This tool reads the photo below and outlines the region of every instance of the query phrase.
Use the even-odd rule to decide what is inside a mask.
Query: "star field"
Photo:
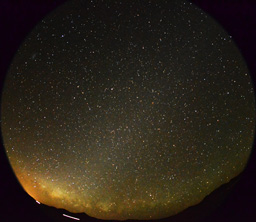
[[[94,217],[104,219],[156,219],[170,216],[202,201],[204,197],[242,172],[245,167],[252,148],[255,120],[255,109],[253,89],[247,67],[232,39],[215,21],[189,2],[181,1],[75,1],[68,2],[46,17],[28,36],[16,54],[7,76],[2,98],[2,133],[7,154],[14,171],[21,184],[30,196],[42,203],[75,212],[83,212]]]

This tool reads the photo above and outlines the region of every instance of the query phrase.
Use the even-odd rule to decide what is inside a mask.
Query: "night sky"
[[[230,36],[210,17],[190,3],[178,0],[171,1],[70,1],[53,12],[40,23],[29,35],[20,48],[15,57],[7,75],[2,96],[1,112],[2,130],[4,145],[12,167],[24,189],[35,199],[47,205],[66,209],[72,212],[84,212],[93,217],[107,219],[153,219],[171,216],[199,202],[214,190],[239,174],[245,167],[252,148],[255,120],[254,94],[249,72],[243,59]]]

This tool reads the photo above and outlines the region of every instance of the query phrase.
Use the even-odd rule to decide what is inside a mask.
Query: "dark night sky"
[[[247,119],[253,115],[250,110],[244,109],[245,112],[241,114],[243,106],[246,107],[242,99],[240,101],[237,95],[244,95],[248,99],[252,94],[243,88],[248,81],[248,77],[236,79],[235,72],[245,73],[246,71],[242,64],[239,64],[239,68],[236,68],[236,64],[226,62],[228,58],[231,61],[234,59],[239,61],[239,57],[236,52],[231,55],[224,53],[226,49],[229,53],[232,48],[229,43],[223,43],[223,38],[231,37],[237,44],[244,56],[254,80],[256,70],[255,62],[253,63],[253,58],[255,58],[255,44],[254,41],[255,34],[252,28],[256,20],[252,15],[253,9],[256,9],[256,6],[248,3],[220,4],[220,3],[210,4],[208,1],[201,3],[197,1],[206,11],[212,12],[213,16],[220,21],[230,34],[226,36],[225,34],[219,36],[220,39],[213,38],[216,42],[213,43],[217,45],[211,48],[199,48],[199,60],[195,62],[196,66],[193,70],[195,73],[202,73],[206,69],[209,72],[207,76],[197,76],[203,79],[210,78],[211,85],[209,94],[204,95],[207,101],[200,101],[200,99],[195,97],[199,95],[190,93],[191,98],[186,97],[188,101],[181,100],[184,92],[179,90],[179,87],[174,87],[172,102],[170,102],[169,97],[167,99],[164,94],[172,95],[172,93],[167,94],[169,81],[164,75],[158,78],[158,82],[148,75],[150,86],[146,85],[144,89],[135,85],[144,85],[144,79],[137,78],[129,73],[134,73],[139,76],[140,72],[152,72],[156,68],[165,74],[164,69],[171,70],[179,66],[179,64],[186,64],[178,73],[183,72],[180,79],[180,74],[174,77],[175,81],[185,86],[184,91],[193,88],[194,90],[203,90],[206,86],[202,80],[197,80],[196,74],[192,78],[185,76],[187,70],[191,70],[191,64],[194,56],[193,53],[196,49],[192,47],[199,42],[205,45],[203,36],[201,40],[198,35],[191,39],[191,41],[186,47],[192,46],[188,62],[181,59],[184,58],[184,54],[188,52],[185,49],[184,52],[175,54],[174,63],[169,65],[168,60],[169,58],[166,51],[166,40],[158,36],[161,26],[155,29],[158,30],[153,36],[146,38],[143,35],[147,34],[147,25],[154,26],[154,21],[161,19],[161,14],[158,19],[155,15],[150,24],[147,19],[139,19],[141,27],[146,27],[145,30],[140,30],[141,33],[121,33],[127,38],[135,36],[135,40],[128,40],[120,43],[114,43],[115,33],[118,36],[120,34],[114,30],[119,26],[116,24],[113,27],[111,25],[113,22],[111,19],[115,19],[116,15],[100,13],[97,16],[105,22],[99,22],[99,20],[90,23],[100,28],[97,32],[104,33],[105,27],[100,27],[100,24],[105,24],[113,29],[113,33],[109,33],[111,42],[100,41],[104,45],[101,47],[106,50],[102,51],[96,44],[95,48],[89,47],[80,50],[86,50],[80,53],[88,54],[90,60],[96,63],[90,64],[85,61],[82,67],[86,67],[87,70],[84,70],[90,78],[95,72],[103,72],[107,62],[108,68],[109,64],[119,63],[114,66],[110,72],[117,73],[117,69],[123,70],[119,72],[122,73],[125,79],[121,77],[109,83],[103,73],[100,78],[94,76],[95,79],[85,80],[87,83],[81,84],[84,80],[79,75],[75,75],[77,79],[70,78],[68,82],[64,75],[55,82],[62,83],[58,89],[52,90],[51,86],[56,87],[57,83],[48,82],[47,73],[52,73],[52,68],[64,73],[72,72],[74,70],[80,74],[82,70],[77,70],[76,65],[80,57],[79,51],[77,55],[72,51],[74,47],[78,47],[74,45],[69,49],[69,45],[62,47],[61,44],[66,44],[66,42],[73,41],[72,33],[69,36],[68,31],[73,28],[66,25],[58,30],[50,30],[54,35],[61,37],[58,39],[54,36],[49,35],[49,31],[42,33],[42,38],[49,38],[46,45],[39,46],[42,48],[42,54],[50,54],[46,56],[37,55],[37,52],[33,53],[33,45],[26,47],[27,52],[22,52],[25,58],[18,55],[17,59],[20,63],[26,61],[26,57],[32,60],[40,58],[38,62],[33,62],[34,65],[30,64],[19,67],[18,73],[29,68],[29,72],[35,73],[39,66],[42,69],[42,63],[47,65],[43,71],[44,78],[41,78],[42,86],[46,82],[50,88],[49,90],[43,87],[41,89],[36,81],[39,80],[35,78],[28,81],[22,77],[17,82],[12,81],[14,88],[17,87],[18,95],[11,99],[12,102],[15,99],[18,101],[21,95],[24,95],[28,102],[20,102],[20,109],[31,109],[31,111],[22,111],[23,115],[31,116],[33,121],[39,124],[33,128],[25,123],[21,124],[27,129],[23,131],[24,140],[18,141],[18,144],[28,144],[25,139],[28,138],[37,145],[46,146],[45,151],[50,145],[59,144],[63,139],[62,136],[66,139],[64,147],[59,146],[59,150],[56,149],[49,155],[49,152],[42,152],[35,155],[35,152],[26,152],[25,148],[23,152],[15,153],[21,156],[13,156],[14,159],[22,158],[26,166],[20,166],[22,170],[17,174],[23,175],[26,167],[32,168],[35,172],[30,172],[44,179],[43,182],[57,178],[55,174],[73,178],[68,170],[72,166],[73,157],[76,161],[84,161],[83,156],[79,153],[79,149],[76,149],[81,159],[77,159],[77,154],[73,154],[74,149],[70,148],[67,143],[74,144],[74,141],[77,141],[76,146],[80,146],[79,141],[83,141],[81,138],[76,138],[81,130],[83,134],[90,134],[89,145],[97,141],[97,144],[117,147],[115,152],[112,152],[112,156],[108,155],[108,150],[101,152],[102,155],[98,159],[90,153],[88,153],[88,162],[87,164],[94,161],[95,165],[103,168],[101,169],[111,174],[108,176],[112,181],[120,178],[123,180],[124,178],[118,174],[122,173],[131,174],[126,184],[137,183],[136,178],[133,176],[135,171],[145,169],[145,163],[148,169],[150,166],[147,165],[148,158],[144,163],[141,154],[145,155],[145,149],[138,152],[136,146],[129,146],[130,140],[136,141],[138,147],[145,147],[153,145],[148,156],[168,156],[165,150],[153,149],[154,147],[158,147],[158,143],[164,144],[165,142],[160,139],[165,137],[164,135],[174,131],[176,135],[185,135],[188,139],[193,138],[185,143],[178,138],[176,142],[173,137],[172,145],[174,150],[176,146],[183,146],[186,152],[196,135],[183,130],[184,122],[195,133],[198,127],[201,128],[204,124],[207,125],[207,122],[211,118],[203,114],[212,112],[216,115],[216,125],[203,130],[200,140],[195,140],[195,146],[198,146],[201,153],[202,159],[194,158],[199,156],[189,152],[179,153],[185,159],[178,159],[179,162],[188,162],[188,167],[196,165],[194,173],[213,169],[216,162],[209,161],[209,165],[206,168],[204,162],[208,160],[208,155],[213,155],[212,160],[222,159],[223,151],[219,152],[206,150],[197,143],[207,141],[207,136],[213,137],[214,133],[231,128],[231,133],[229,135],[221,134],[223,137],[227,136],[225,147],[229,150],[227,147],[232,144],[230,142],[236,139],[240,141],[247,136],[242,137],[239,132],[247,129],[245,122],[239,122],[239,117]],[[1,82],[19,45],[33,26],[43,17],[46,13],[60,3],[28,3],[27,4],[3,2],[3,13],[0,13],[4,17],[0,24],[3,30],[1,35],[1,46],[4,46],[1,53]],[[252,221],[253,213],[250,203],[256,195],[252,185],[256,179],[251,177],[253,170],[255,172],[255,167],[252,163],[255,158],[254,154],[241,180],[236,186],[233,192],[219,213],[217,212],[214,213],[216,221],[244,218],[244,221]],[[17,185],[15,185],[15,179],[8,165],[3,150],[1,150],[1,163],[3,166],[0,181],[5,181],[1,186],[1,194],[3,193],[6,206],[3,211],[6,217],[7,212],[23,212],[24,217],[27,217],[28,209],[35,208],[30,199],[23,198],[25,195]],[[45,112],[44,116],[37,118],[31,100],[38,105],[36,99],[29,99],[31,95],[31,85],[37,86],[34,88],[37,96],[40,90],[45,90],[41,100],[55,103],[47,105],[49,110],[61,109],[56,116],[51,116],[51,112]],[[186,110],[186,105],[191,110],[201,111],[200,119],[204,121],[198,125],[190,124],[191,122],[185,119],[195,119],[195,115],[187,111],[168,114],[164,108],[160,110],[154,107],[159,104],[159,101],[166,102],[166,104],[162,104],[163,108],[171,104],[180,107],[185,106],[181,110]],[[139,180],[138,189],[146,186],[145,183],[161,172],[163,176],[167,174],[165,166],[161,166],[165,162],[158,158],[154,159],[150,173],[146,172],[144,175],[147,175]],[[232,177],[231,174],[235,175],[236,172],[231,171],[232,165],[217,163],[223,167],[220,169],[228,170],[228,175],[209,173],[200,178],[200,181],[211,183],[211,178],[208,177],[213,176],[216,179],[216,177],[231,179],[226,177]],[[167,30],[168,39],[173,38],[174,43],[176,39],[177,45],[173,46],[177,52],[184,45],[184,41],[187,42],[186,36],[185,39],[179,39],[184,29],[174,33],[168,33],[173,30]],[[213,112],[212,107],[208,107],[207,102],[211,103],[212,96],[218,96],[213,93],[221,93],[221,101],[234,101],[237,98],[237,107],[235,102],[225,105],[215,104],[218,110]],[[84,124],[80,118],[73,118],[80,111],[60,107],[63,105],[70,104],[70,107],[80,110],[84,108],[84,113],[87,113],[89,119],[82,129],[77,129]],[[136,200],[139,201],[149,195],[148,202],[151,198],[150,194],[159,195],[159,192],[153,189],[144,189],[145,192],[133,193],[131,195],[139,196]],[[178,185],[181,180],[189,178],[186,174],[186,166],[179,168],[182,173],[179,175],[175,172],[169,176],[175,175]],[[160,130],[167,128],[166,122],[172,122],[172,119],[168,119],[168,116],[175,116],[177,123],[173,124],[180,127],[175,127],[171,131],[164,132]],[[52,42],[54,46],[54,41],[58,42],[60,48],[66,48],[67,54],[70,49],[72,54],[61,58],[62,52],[51,47]],[[86,90],[91,92],[87,97],[84,107],[79,107],[85,97],[86,89],[83,89],[83,86],[92,87],[98,86],[96,90]],[[124,166],[125,158],[131,158],[133,162],[137,163],[137,170],[131,169],[131,166]],[[233,122],[232,128],[228,122],[236,117],[228,114],[227,107],[231,106],[238,118],[238,120]],[[128,27],[123,30],[137,30],[134,24],[139,25],[134,20],[126,24],[119,24]],[[103,100],[106,97],[107,102],[95,103],[95,96],[103,90]],[[127,156],[121,156],[119,147],[125,147],[125,144],[131,149]],[[119,92],[123,92],[124,97],[127,93],[127,100],[131,101],[131,104],[121,104],[122,98],[118,98]],[[136,124],[141,121],[145,116],[153,115],[155,118],[148,121],[143,121],[142,127],[138,128]],[[14,129],[19,119],[12,118],[13,112],[6,113],[7,119],[11,119]],[[50,162],[66,162],[59,172],[58,170],[52,170],[56,168]],[[233,156],[234,164],[236,159],[235,152],[245,153],[244,150],[238,149],[232,154],[232,152],[225,151],[225,155]],[[92,180],[100,180],[101,176],[98,176],[95,168],[89,170],[91,172]],[[212,32],[213,37],[219,29],[208,29],[207,24],[203,27],[203,31]],[[225,67],[220,69],[215,67],[221,64],[220,55],[223,57]],[[146,58],[153,53],[150,50],[159,50],[159,53],[155,53],[156,57],[153,58]],[[51,141],[51,132],[58,134],[57,141],[55,137],[54,143]],[[106,110],[112,113],[111,115],[103,115],[102,110],[106,111],[105,106],[113,110]],[[64,100],[57,99],[57,94],[66,93]],[[37,162],[37,158],[46,160],[35,166],[33,165],[33,161]],[[185,26],[186,17],[183,22],[178,19],[175,24]],[[36,131],[43,135],[44,141],[37,139]],[[143,10],[132,11],[136,15],[143,16]],[[126,116],[127,119],[134,119],[133,122],[123,122],[122,116]],[[92,46],[94,43],[93,38],[95,35],[92,34],[92,40],[89,35],[87,38]],[[15,84],[25,81],[24,87],[18,88]],[[129,116],[132,112],[129,112],[129,108],[138,114],[136,117]],[[124,45],[126,42],[138,44],[138,47]],[[108,122],[106,129],[101,127],[101,121]],[[148,140],[151,138],[143,135],[145,133],[153,135],[154,141]],[[101,199],[103,195],[94,190],[95,196]],[[123,131],[130,132],[128,128],[135,129],[134,133],[129,135]],[[110,158],[111,162],[104,162],[104,165],[98,165],[98,163]],[[197,185],[199,181],[193,179],[193,175],[190,182]],[[125,51],[119,50],[126,47],[131,55],[127,55]],[[106,140],[101,140],[101,134],[108,135]],[[222,77],[222,84],[213,84],[218,82],[218,78]],[[186,31],[192,33],[194,29],[190,29],[188,24]],[[173,164],[177,165],[177,158],[171,159]],[[109,184],[110,189],[116,190],[115,185]],[[218,62],[209,65],[207,62],[209,60]],[[19,199],[26,202],[22,206],[19,204]],[[162,122],[158,120],[167,116],[167,120]],[[16,136],[10,132],[7,133],[8,137]],[[129,87],[133,88],[133,93],[128,93]],[[72,124],[65,127],[63,132],[61,125]],[[207,193],[208,185],[201,187],[206,190],[204,192]],[[164,91],[163,96],[159,99],[159,93],[161,97],[161,89]],[[68,178],[68,184],[72,184],[73,180]],[[71,122],[66,122],[67,117],[73,120]],[[81,44],[79,38],[74,44]],[[193,99],[200,102],[191,104]],[[73,58],[75,62],[67,66]],[[70,82],[72,87],[64,86]],[[219,75],[213,75],[211,73],[219,72]],[[91,109],[96,110],[92,116]],[[213,53],[207,58],[210,50]],[[233,212],[232,207],[239,209]],[[119,52],[115,54],[111,54],[112,51]],[[151,60],[151,66],[146,63]],[[232,99],[227,99],[229,93]],[[15,221],[15,215],[10,221]],[[57,59],[66,58],[68,61]],[[154,169],[161,168],[155,173]],[[130,62],[123,62],[120,58]],[[47,145],[46,138],[50,138]],[[45,175],[45,168],[49,169]],[[235,82],[243,87],[236,86]],[[95,147],[94,150],[100,149],[100,147]],[[123,86],[121,83],[129,82]],[[231,76],[225,75],[226,71]],[[103,36],[96,35],[100,39]],[[145,115],[140,113],[142,109]],[[43,119],[49,119],[49,123]],[[67,153],[71,159],[67,159]],[[103,183],[101,186],[103,187],[107,185]],[[44,126],[43,132],[40,127]],[[85,188],[78,185],[82,190]],[[64,92],[63,87],[68,90]],[[136,135],[143,134],[137,138]],[[130,67],[125,64],[132,64]],[[71,132],[74,128],[76,132]],[[10,143],[10,147],[15,145]],[[130,187],[126,186],[126,191]],[[95,30],[94,27],[88,27]],[[157,42],[154,49],[154,43]],[[222,48],[223,51],[217,51]],[[123,161],[119,162],[117,160],[118,159]],[[138,55],[137,59],[134,55]],[[194,85],[195,81],[198,85]],[[59,102],[59,106],[55,104]],[[119,142],[118,138],[122,138]],[[64,155],[62,151],[65,149]],[[124,114],[119,116],[119,113]],[[15,131],[20,133],[20,130]],[[149,132],[148,129],[153,130]],[[139,145],[145,143],[146,145]],[[184,14],[183,17],[188,15]],[[55,20],[54,23],[58,24]],[[13,108],[11,103],[10,107]],[[52,127],[51,123],[54,122]],[[64,131],[70,131],[70,133]],[[148,184],[154,184],[154,182]]]

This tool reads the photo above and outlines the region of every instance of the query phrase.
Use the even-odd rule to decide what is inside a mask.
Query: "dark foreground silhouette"
[[[217,221],[239,221],[242,219],[245,221],[253,221],[253,217],[249,215],[238,215],[238,208],[241,203],[243,197],[239,200],[236,195],[242,187],[245,179],[243,175],[241,175],[231,180],[228,184],[223,185],[208,196],[199,204],[188,208],[182,212],[174,216],[167,218],[162,219],[157,221],[161,222],[165,222],[169,221],[174,222],[193,222],[206,221],[210,222]],[[39,222],[44,221],[54,222],[79,221],[74,219],[63,216],[63,214],[80,219],[81,222],[84,221],[96,222],[103,221],[95,218],[90,217],[83,213],[76,213],[78,214],[71,213],[63,209],[58,209],[41,204],[36,203],[36,201],[24,192],[24,200],[19,203],[14,203],[14,207],[16,206],[18,210],[13,209],[9,214],[5,214],[8,212],[5,212],[3,221],[35,221]],[[131,222],[137,220],[127,220]],[[23,207],[19,206],[23,203]],[[152,222],[157,220],[151,220]]]

